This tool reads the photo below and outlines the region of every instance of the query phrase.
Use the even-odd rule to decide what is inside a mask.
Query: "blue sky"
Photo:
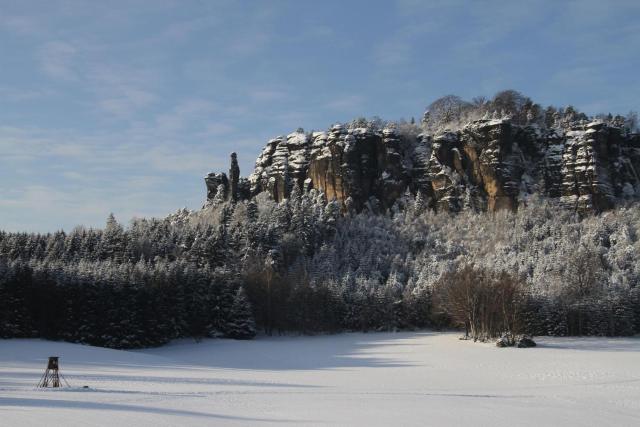
[[[162,0],[109,2],[0,0],[0,228],[7,230],[52,231],[77,225],[102,226],[110,211],[124,224],[133,216],[163,216],[181,207],[200,208],[206,195],[202,177],[211,170],[227,170],[229,153],[237,150],[243,175],[247,175],[266,140],[297,128],[324,129],[334,122],[375,115],[388,119],[420,117],[425,106],[438,97],[452,93],[467,98],[509,88],[520,90],[541,104],[573,104],[587,113],[607,112],[622,113],[640,109],[640,3],[636,1],[347,1],[203,1]]]

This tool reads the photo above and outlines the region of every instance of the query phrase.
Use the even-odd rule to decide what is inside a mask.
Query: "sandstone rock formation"
[[[237,154],[235,152],[231,154],[231,164],[229,172],[229,178],[230,196],[232,201],[237,201],[238,197],[240,174],[240,170],[238,164],[237,158]]]
[[[226,200],[228,196],[228,192],[229,182],[227,177],[225,173],[219,173],[211,172],[204,178],[207,189],[207,200],[210,201],[214,200],[216,197],[219,189],[222,188],[224,192],[224,194],[220,196],[223,200]]]
[[[408,190],[414,193],[420,192],[432,208],[441,211],[517,209],[531,194],[557,199],[566,207],[580,211],[601,211],[614,206],[618,200],[640,197],[640,136],[623,134],[620,129],[598,121],[576,124],[565,130],[513,125],[508,119],[473,121],[457,131],[449,131],[436,135],[421,134],[416,138],[402,134],[395,128],[373,129],[335,125],[325,132],[305,133],[301,130],[270,140],[256,161],[255,169],[248,180],[240,179],[236,157],[233,153],[230,175],[211,173],[205,179],[210,200],[214,198],[220,185],[225,190],[224,199],[245,199],[267,191],[277,202],[287,198],[294,185],[304,190],[314,188],[323,191],[327,198],[349,203],[359,210],[375,198],[382,208],[389,208]]]

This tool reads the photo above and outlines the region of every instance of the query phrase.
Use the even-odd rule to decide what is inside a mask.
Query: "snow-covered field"
[[[33,340],[0,340],[0,426],[46,425],[65,426],[103,425],[107,426],[248,425],[290,424],[388,426],[423,425],[464,425],[513,426],[581,425],[640,426],[640,338],[615,339],[597,338],[540,338],[539,347],[531,349],[503,349],[457,340],[457,333],[363,333],[313,337],[259,338],[253,341],[209,340],[199,343],[183,340],[161,348],[138,351],[119,351],[64,343]],[[34,390],[49,355],[60,355],[62,372],[71,384],[72,389]]]

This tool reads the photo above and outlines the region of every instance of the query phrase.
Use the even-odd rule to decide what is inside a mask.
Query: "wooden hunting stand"
[[[42,388],[46,388],[50,387],[57,388],[62,386],[61,379],[63,380],[67,387],[69,387],[69,385],[65,378],[59,373],[59,356],[52,356],[48,358],[48,362],[47,367],[44,374],[39,382],[37,387]]]

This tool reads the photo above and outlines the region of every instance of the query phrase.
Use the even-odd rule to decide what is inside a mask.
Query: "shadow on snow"
[[[18,398],[8,397],[0,397],[0,406],[39,408],[56,409],[100,410],[122,411],[129,412],[140,412],[144,413],[174,416],[186,416],[239,421],[270,422],[300,422],[291,420],[279,419],[258,418],[213,414],[202,412],[184,410],[161,408],[133,405],[111,403],[79,401],[51,399]]]

